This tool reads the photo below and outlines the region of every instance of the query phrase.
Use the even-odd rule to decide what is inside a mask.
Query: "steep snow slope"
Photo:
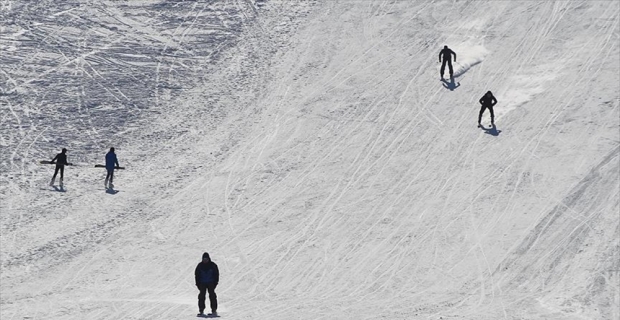
[[[180,319],[193,316],[197,308],[192,272],[203,251],[209,251],[223,273],[218,292],[222,316],[238,319],[619,319],[619,113],[619,5],[614,2],[405,1],[241,2],[73,2],[62,5],[4,1],[3,47],[10,55],[2,55],[2,138],[2,319]],[[52,169],[35,164],[64,146],[82,167],[68,168],[64,194],[45,187]],[[129,169],[118,173],[116,194],[106,194],[101,185],[102,173],[88,167],[99,162],[109,146],[117,146],[120,162]],[[457,52],[460,69],[453,85],[439,82],[437,54],[445,43]],[[479,97],[491,89],[497,98],[496,130],[476,129]]]

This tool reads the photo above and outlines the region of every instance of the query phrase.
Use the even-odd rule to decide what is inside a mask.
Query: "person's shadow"
[[[482,128],[485,132],[487,134],[494,136],[498,136],[502,131],[497,129],[495,125],[493,124],[490,128],[482,127]]]
[[[113,188],[107,188],[106,191],[106,193],[114,195],[115,194],[119,192],[118,190],[114,190]]]
[[[443,85],[444,87],[452,91],[458,87],[460,86],[460,84],[459,82],[455,83],[454,77],[451,77],[449,81],[446,79],[442,79]]]

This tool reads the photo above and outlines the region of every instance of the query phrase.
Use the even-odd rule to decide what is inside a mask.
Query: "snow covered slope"
[[[619,3],[609,1],[92,1],[0,1],[0,140],[1,154],[0,209],[0,319],[192,319],[197,311],[193,270],[205,250],[220,267],[219,311],[224,319],[620,319],[619,115],[620,61]],[[64,191],[47,186],[54,167],[37,163],[51,158],[65,146],[75,167],[66,167]],[[479,98],[490,89],[497,98],[496,129],[476,129]],[[128,168],[116,173],[114,192],[103,189],[104,171],[92,167],[101,162],[109,146],[116,148],[120,164]],[[445,44],[457,52],[457,76],[453,85],[439,81],[438,52]]]

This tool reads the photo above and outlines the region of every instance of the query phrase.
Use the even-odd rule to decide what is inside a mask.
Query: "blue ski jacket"
[[[195,272],[195,281],[197,287],[201,284],[206,285],[213,285],[217,286],[219,282],[219,271],[218,266],[212,261],[207,263],[201,262],[196,266]]]
[[[106,155],[105,160],[106,158],[106,169],[109,171],[114,170],[115,166],[119,166],[117,158],[115,153],[111,152],[108,152]]]

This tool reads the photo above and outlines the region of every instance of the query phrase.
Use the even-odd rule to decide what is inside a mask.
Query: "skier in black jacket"
[[[205,298],[206,292],[208,292],[210,301],[211,313],[209,316],[217,316],[217,297],[215,291],[214,291],[219,282],[219,270],[217,265],[211,261],[209,254],[206,251],[202,256],[202,261],[197,266],[195,270],[195,283],[200,292],[198,296],[199,316],[204,316],[205,302]]]
[[[51,161],[51,162],[56,164],[56,166],[54,174],[49,186],[53,186],[56,177],[59,171],[60,171],[60,184],[61,188],[63,186],[64,172],[64,166],[66,165],[70,165],[72,164],[67,162],[67,154],[66,156],[67,149],[63,148],[61,152],[62,153],[57,154]]]
[[[483,114],[486,109],[489,109],[491,120],[492,126],[495,126],[494,121],[494,114],[493,107],[497,102],[496,98],[493,95],[491,91],[488,91],[479,101],[481,105],[481,108],[479,113],[478,122],[478,127],[482,127],[481,123],[481,119]]]
[[[453,54],[454,56],[454,62],[456,62],[456,53],[450,49],[449,49],[447,45],[445,45],[443,49],[440,51],[439,56],[439,62],[442,62],[441,70],[440,71],[442,80],[444,78],[444,74],[446,63],[448,66],[451,80],[453,77],[453,69],[451,59]]]

